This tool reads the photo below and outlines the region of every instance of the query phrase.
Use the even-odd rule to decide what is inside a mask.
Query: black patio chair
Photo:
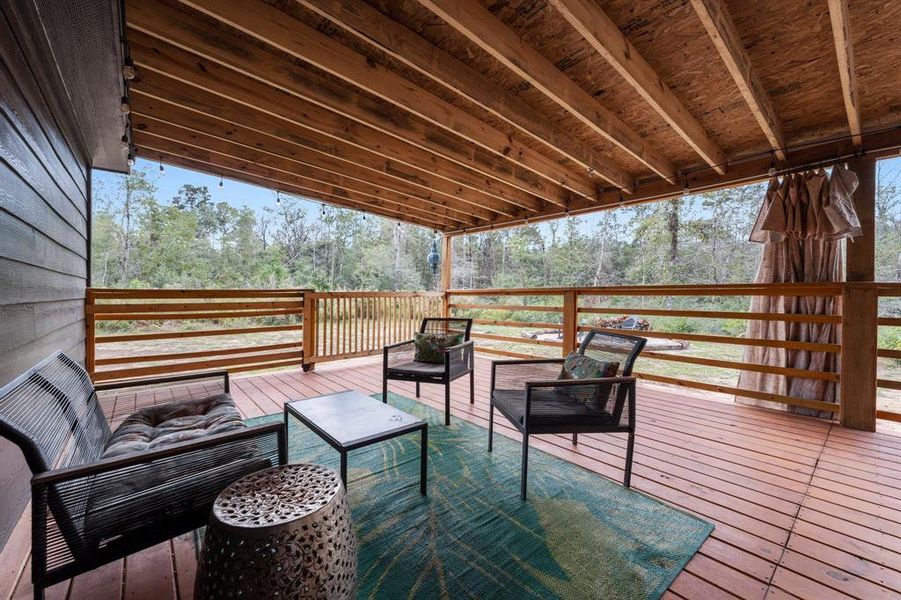
[[[87,372],[71,358],[58,351],[0,389],[0,435],[14,442],[21,450],[33,475],[31,482],[32,506],[32,578],[36,600],[44,597],[44,588],[205,525],[215,498],[224,488],[244,475],[286,462],[286,443],[282,422],[245,427],[229,395],[228,373],[222,372],[183,375],[94,386]],[[113,402],[127,403],[133,412],[113,434],[107,417]],[[147,438],[134,441],[136,432],[169,435],[184,441],[160,439],[139,450]],[[165,414],[180,415],[174,431],[153,419]],[[183,431],[187,420],[198,423],[192,432]],[[157,404],[157,393],[167,400]]]
[[[455,318],[424,318],[420,327],[420,333],[452,334],[463,333],[464,342],[444,350],[444,363],[430,363],[415,361],[415,340],[407,340],[384,347],[383,372],[383,401],[387,403],[388,380],[411,381],[416,383],[416,397],[420,398],[420,384],[424,382],[445,385],[445,425],[450,425],[450,383],[466,374],[470,375],[470,403],[474,404],[474,342],[470,340],[470,332],[472,325],[472,319]]]
[[[597,379],[558,379],[565,359],[493,360],[491,380],[489,431],[489,453],[492,449],[494,416],[495,408],[511,422],[523,435],[521,478],[521,498],[526,499],[529,435],[569,433],[573,435],[573,444],[578,444],[578,433],[628,432],[624,486],[629,487],[630,483],[635,430],[635,380],[631,375],[634,362],[647,341],[643,338],[620,334],[608,333],[592,329],[587,333],[577,352],[601,362],[619,362],[617,376]]]

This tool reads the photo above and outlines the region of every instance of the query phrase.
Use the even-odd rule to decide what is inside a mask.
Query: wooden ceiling
[[[130,87],[134,146],[139,156],[244,181],[452,233],[476,231],[654,199],[761,179],[773,165],[780,170],[865,152],[883,155],[901,146],[901,2],[890,0],[497,0],[127,0],[128,45],[139,74]]]

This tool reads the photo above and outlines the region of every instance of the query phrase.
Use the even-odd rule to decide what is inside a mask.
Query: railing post
[[[877,385],[878,293],[875,282],[875,222],[876,166],[874,157],[863,157],[849,162],[849,168],[858,175],[859,185],[854,194],[854,204],[861,225],[862,235],[846,245],[846,282],[843,287],[842,304],[842,350],[840,360],[840,419],[843,426],[870,431],[875,430],[877,403]]]
[[[845,282],[842,296],[842,307],[840,379],[840,418],[842,426],[874,432],[876,421],[877,379],[877,330],[878,296],[876,284],[872,282]]]
[[[304,293],[302,321],[303,328],[302,333],[303,340],[302,344],[303,358],[302,367],[305,372],[311,371],[315,369],[315,363],[311,360],[317,356],[318,352],[318,298],[315,292],[308,291]]]
[[[578,311],[577,307],[578,297],[576,290],[568,290],[564,292],[563,319],[563,340],[562,355],[565,356],[576,349],[578,337]]]
[[[90,288],[86,290],[85,305],[85,368],[89,374],[93,374],[96,367],[96,355],[95,351],[96,341],[96,330],[95,332],[96,320],[94,311],[95,299],[94,291]]]

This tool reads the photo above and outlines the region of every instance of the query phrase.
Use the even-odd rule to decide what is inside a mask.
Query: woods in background
[[[425,260],[436,234],[425,228],[390,221],[339,208],[313,205],[287,196],[260,211],[214,201],[207,186],[183,185],[173,198],[159,198],[149,170],[135,169],[131,175],[117,178],[115,187],[96,190],[93,217],[92,264],[93,284],[98,287],[204,288],[307,287],[323,290],[356,289],[383,290],[436,289],[437,282]],[[746,241],[765,189],[759,184],[601,212],[595,214],[458,237],[454,240],[453,287],[469,288],[667,284],[706,284],[751,282],[756,271],[760,246]],[[895,165],[887,177],[881,172],[877,203],[877,276],[882,280],[901,280],[901,196],[897,187],[899,169]]]

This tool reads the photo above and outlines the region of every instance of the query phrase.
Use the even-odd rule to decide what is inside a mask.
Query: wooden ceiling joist
[[[378,174],[362,177],[360,172],[337,160],[319,162],[306,160],[298,155],[289,143],[263,136],[253,131],[236,125],[224,124],[211,117],[205,116],[172,106],[162,108],[157,101],[135,94],[132,99],[133,126],[136,130],[226,153],[231,145],[238,146],[233,153],[249,159],[265,154],[271,155],[272,160],[262,159],[260,164],[311,177],[318,173],[327,174],[325,182],[403,203],[414,202],[416,206],[462,225],[475,224],[478,220],[470,215],[434,204],[422,196],[397,189],[396,181]],[[356,181],[360,187],[355,189],[354,184],[341,183],[337,180]]]
[[[844,103],[851,135],[856,145],[861,146],[861,122],[857,78],[853,48],[851,38],[847,0],[828,0],[830,18]]]
[[[296,20],[286,19],[285,13],[259,0],[180,0],[186,5],[283,52],[308,63],[423,119],[431,124],[512,162],[557,186],[561,186],[583,196],[594,196],[598,189],[586,173],[576,173],[501,131],[331,38]],[[548,195],[546,199],[562,206],[566,205],[566,196]]]
[[[786,144],[779,119],[746,51],[724,0],[690,0],[693,7],[721,58],[766,137],[778,160],[783,161],[786,157],[784,149]]]
[[[316,199],[354,209],[375,212],[395,218],[407,214],[427,226],[443,230],[454,227],[455,223],[436,216],[425,211],[409,210],[410,202],[395,202],[376,197],[329,182],[288,172],[245,159],[217,152],[208,148],[193,145],[156,136],[146,131],[134,131],[135,145],[151,159],[177,157],[205,165],[210,173],[228,177],[232,174],[246,174],[270,183],[266,186],[285,191],[289,189]]]
[[[634,46],[622,33],[619,28],[600,7],[595,0],[550,0],[550,2],[571,25],[654,109],[718,174],[726,173],[726,155]]]
[[[271,133],[262,131],[252,126],[265,124],[265,117],[246,110],[241,123],[223,117],[239,118],[240,107],[221,105],[222,110],[214,110],[213,115],[193,110],[151,95],[136,87],[132,96],[133,111],[139,115],[145,115],[160,121],[179,125],[225,139],[231,139],[297,161],[337,173],[354,173],[358,178],[422,201],[440,212],[446,210],[448,215],[464,222],[489,221],[498,214],[460,202],[452,196],[446,197],[432,192],[428,181],[423,181],[417,176],[389,164],[377,155],[363,155],[361,150],[348,145],[342,145],[323,137],[313,139],[307,134],[277,129]]]
[[[593,130],[630,154],[661,176],[673,184],[678,178],[675,166],[640,136],[531,46],[527,44],[515,33],[476,0],[417,0],[425,7],[437,15],[456,30],[540,91],[546,96]]]
[[[228,68],[195,56],[185,51],[132,30],[129,40],[139,69],[139,79],[133,86],[145,92],[154,87],[157,97],[167,99],[178,97],[181,105],[201,111],[207,106],[219,106],[222,102],[240,105],[238,122],[245,112],[257,112],[275,121],[324,135],[334,140],[352,144],[421,171],[424,175],[415,175],[413,181],[434,183],[431,189],[484,211],[490,211],[510,217],[523,214],[522,209],[508,198],[520,192],[439,156],[424,153],[418,148],[314,104],[308,103],[254,80],[235,78]]]
[[[550,119],[471,67],[365,3],[354,0],[297,0],[303,6],[338,25],[425,76],[453,91],[515,127],[585,169],[605,179],[617,187],[630,193],[634,188],[634,181],[631,175],[612,165],[567,133],[549,125]]]
[[[335,206],[366,212],[397,221],[402,221],[428,228],[447,232],[431,222],[422,220],[414,216],[408,217],[404,214],[393,211],[369,208],[362,208],[339,195],[334,195],[291,185],[261,177],[242,171],[208,165],[202,161],[194,160],[175,155],[160,153],[162,163],[212,175],[217,177],[221,176],[238,180],[265,188],[275,190]]]
[[[347,89],[318,74],[300,67],[288,57],[245,43],[238,46],[235,42],[236,36],[222,30],[222,25],[206,22],[198,12],[194,18],[182,10],[157,1],[140,2],[134,1],[128,4],[128,22],[130,27],[226,67],[234,72],[233,78],[238,81],[250,78],[322,107],[478,172],[499,183],[492,192],[505,195],[508,202],[527,210],[540,211],[544,200],[561,205],[575,194],[511,162],[418,119],[405,110]]]

